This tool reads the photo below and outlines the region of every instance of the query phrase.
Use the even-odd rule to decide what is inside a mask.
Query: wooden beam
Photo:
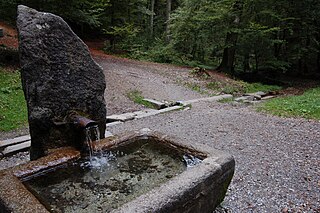
[[[21,143],[6,147],[1,153],[5,156],[11,154],[21,151],[28,149],[31,145],[31,141],[28,141]]]
[[[3,147],[4,147],[20,143],[27,141],[31,139],[30,135],[26,135],[18,137],[15,138],[2,141],[0,141],[0,148]]]

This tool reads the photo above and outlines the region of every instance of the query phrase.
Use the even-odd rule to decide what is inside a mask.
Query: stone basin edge
[[[158,139],[163,143],[172,144],[176,148],[198,157],[204,158],[203,162],[193,167],[188,169],[160,186],[155,188],[118,208],[112,211],[112,213],[141,212],[161,212],[165,213],[170,212],[188,212],[192,213],[197,212],[199,213],[212,212],[223,200],[234,173],[235,169],[235,161],[232,155],[199,143],[192,145],[186,145],[181,138],[167,135],[156,131],[146,130],[144,129],[130,134],[126,134],[127,139],[134,138],[153,138]],[[213,197],[209,201],[204,197]]]
[[[202,144],[186,145],[182,139],[147,129],[143,129],[139,131],[126,132],[119,135],[104,139],[101,141],[100,145],[95,147],[104,150],[110,148],[115,148],[120,145],[124,145],[135,140],[151,138],[159,141],[174,148],[203,159],[202,163],[187,170],[157,187],[116,209],[111,212],[213,212],[207,209],[214,209],[219,203],[223,201],[227,188],[234,174],[235,163],[234,158],[230,155]],[[46,170],[54,168],[65,163],[79,159],[82,155],[79,151],[71,147],[63,148],[52,150],[51,154],[34,161],[1,171],[0,172],[0,212],[31,212],[36,213],[49,212],[41,203],[23,184],[21,179]],[[204,198],[209,195],[215,197],[209,202],[207,201],[203,202]]]

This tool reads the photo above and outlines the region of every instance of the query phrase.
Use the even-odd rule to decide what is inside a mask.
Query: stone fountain
[[[20,5],[18,9],[17,25],[19,33],[19,47],[21,68],[22,84],[28,108],[28,116],[31,139],[31,145],[30,156],[32,161],[48,154],[50,150],[61,147],[70,146],[81,147],[81,130],[79,133],[79,128],[74,128],[74,117],[84,116],[97,122],[100,131],[100,135],[103,139],[106,125],[106,110],[105,106],[104,93],[106,85],[102,68],[93,60],[87,47],[82,41],[71,29],[63,19],[55,15],[48,13],[39,12],[33,9]]]
[[[227,154],[203,145],[186,146],[183,140],[146,129],[141,130],[103,139],[106,126],[106,113],[104,97],[105,83],[103,71],[93,60],[86,45],[78,38],[61,18],[49,13],[43,13],[24,6],[18,6],[18,25],[20,45],[21,72],[24,92],[27,101],[31,139],[30,162],[0,172],[0,212],[98,212],[197,212],[201,213],[212,212],[223,200],[234,172],[235,163],[233,157]],[[91,149],[100,151],[98,155],[88,160],[84,152],[86,145],[85,128],[97,127],[98,133]]]

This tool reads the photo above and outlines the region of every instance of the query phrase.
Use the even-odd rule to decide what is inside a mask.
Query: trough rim
[[[233,157],[229,154],[199,143],[192,145],[186,145],[181,138],[171,136],[155,131],[148,129],[143,129],[139,131],[126,132],[119,135],[104,139],[101,142],[96,148],[102,149],[115,148],[132,142],[141,139],[146,139],[150,138],[172,146],[179,150],[203,159],[201,163],[193,167],[188,169],[167,181],[159,186],[154,188],[142,195],[116,209],[110,212],[162,212],[169,208],[173,208],[172,204],[184,202],[181,197],[199,184],[207,179],[216,177],[218,182],[223,177],[230,177],[229,184],[234,173],[235,162]],[[0,172],[0,210],[11,212],[49,212],[46,208],[23,184],[23,179],[38,173],[52,169],[72,161],[78,160],[81,156],[81,152],[71,147],[58,148],[60,149],[51,150],[50,154],[37,160],[33,161],[4,170]],[[218,202],[215,207],[219,204]]]

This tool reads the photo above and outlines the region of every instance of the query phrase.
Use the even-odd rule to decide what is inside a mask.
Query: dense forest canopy
[[[132,57],[160,62],[184,64],[189,65],[208,65],[218,70],[232,74],[247,73],[268,73],[273,75],[278,73],[306,75],[320,75],[320,0],[307,0],[301,1],[289,0],[154,0],[26,0],[0,0],[0,18],[14,24],[17,4],[23,4],[42,11],[52,12],[61,16],[82,36],[93,36],[106,39],[106,51],[124,51]]]

